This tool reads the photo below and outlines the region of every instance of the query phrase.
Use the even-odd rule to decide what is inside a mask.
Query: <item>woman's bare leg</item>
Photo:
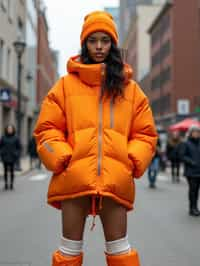
[[[87,215],[88,215],[90,208],[90,201],[89,197],[80,197],[78,198],[73,199],[69,199],[67,200],[62,202],[61,206],[62,212],[62,229],[63,237],[68,239],[75,240],[79,241],[83,239],[84,228]]]
[[[110,198],[106,197],[104,198],[103,199],[103,206],[101,210],[100,211],[100,217],[103,227],[106,241],[113,241],[125,237],[127,233],[127,209]]]

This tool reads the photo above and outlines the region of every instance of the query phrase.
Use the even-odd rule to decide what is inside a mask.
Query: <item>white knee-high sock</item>
[[[128,236],[126,236],[126,237],[112,241],[107,241],[105,244],[106,249],[106,253],[111,255],[128,253],[130,250],[130,245],[128,241]]]
[[[63,255],[76,256],[80,254],[81,254],[83,246],[83,241],[79,241],[67,239],[68,238],[61,237],[61,244],[59,248],[59,250]]]

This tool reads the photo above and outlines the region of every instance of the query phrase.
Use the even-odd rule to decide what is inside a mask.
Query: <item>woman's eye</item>
[[[104,39],[103,42],[107,44],[108,43],[110,42],[110,39]]]
[[[88,39],[88,42],[91,43],[95,43],[96,40],[94,39]]]

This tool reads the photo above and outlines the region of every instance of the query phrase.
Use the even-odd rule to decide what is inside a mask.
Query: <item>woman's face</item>
[[[9,134],[13,134],[14,131],[12,126],[10,124],[7,128],[7,133]]]
[[[196,139],[199,138],[200,138],[200,131],[198,130],[193,130],[191,134],[191,137]]]
[[[172,133],[172,138],[174,139],[178,139],[179,137],[179,132],[176,131]]]
[[[111,38],[108,34],[101,32],[95,32],[88,36],[86,43],[90,58],[95,62],[97,63],[101,63],[104,62],[109,53],[111,46]]]

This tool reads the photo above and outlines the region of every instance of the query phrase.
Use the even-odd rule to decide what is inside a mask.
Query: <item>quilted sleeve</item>
[[[66,139],[67,131],[67,124],[64,109],[63,79],[61,78],[49,92],[45,98],[42,104],[40,112],[34,131],[34,135],[36,139],[37,147],[37,151],[40,158],[43,163],[47,169],[55,173],[62,172],[67,165],[70,158],[72,154],[72,149]]]
[[[133,163],[134,167],[133,177],[137,178],[141,177],[150,163],[154,155],[157,141],[157,134],[152,113],[151,109],[149,105],[147,97],[145,95],[137,84],[134,84],[133,111],[133,115],[130,133],[128,145],[128,154]]]

